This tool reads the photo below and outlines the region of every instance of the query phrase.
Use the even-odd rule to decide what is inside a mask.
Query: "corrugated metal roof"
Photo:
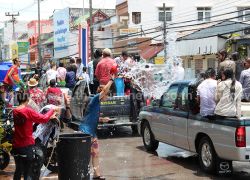
[[[229,34],[233,32],[237,32],[241,31],[245,28],[250,28],[250,24],[243,23],[239,22],[231,21],[224,21],[222,22],[221,22],[206,28],[201,28],[200,30],[193,32],[193,33],[183,37],[182,37],[177,40],[183,40],[198,39],[210,37],[217,36],[223,34]]]

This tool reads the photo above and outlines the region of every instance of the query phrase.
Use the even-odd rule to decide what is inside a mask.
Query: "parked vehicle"
[[[192,81],[187,80],[172,83],[167,91],[162,96],[160,100],[154,101],[152,105],[147,107],[143,107],[139,115],[139,119],[138,130],[142,137],[144,146],[149,151],[153,151],[157,149],[160,142],[166,143],[178,147],[198,154],[199,164],[204,171],[211,173],[215,172],[220,173],[233,173],[232,161],[241,161],[250,162],[250,117],[241,117],[240,119],[230,118],[210,120],[206,118],[202,117],[198,114],[193,114],[194,97],[192,96],[195,85]]]
[[[138,117],[140,109],[144,104],[143,95],[139,96],[137,95],[141,92],[131,92],[131,95],[125,96],[113,96],[109,97],[106,101],[101,102],[101,107],[100,112],[102,117],[108,117],[112,120],[111,121],[107,123],[99,123],[98,128],[98,129],[107,128],[114,128],[120,126],[130,126],[132,129],[133,133],[137,133],[137,129]],[[73,116],[73,120],[71,124],[72,128],[77,130],[81,120],[83,118],[83,114],[85,106],[85,102],[84,100],[86,95],[84,92],[85,88],[88,88],[87,84],[84,80],[78,82],[73,92],[71,102],[71,108]],[[136,97],[142,97],[140,98],[135,99],[137,98]]]

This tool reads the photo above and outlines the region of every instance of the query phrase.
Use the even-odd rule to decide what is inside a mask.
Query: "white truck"
[[[172,83],[167,91],[163,95],[159,101],[154,101],[153,105],[142,108],[139,118],[138,130],[142,137],[145,148],[149,151],[157,150],[159,142],[163,142],[198,154],[199,162],[202,169],[207,172],[212,173],[216,172],[220,174],[229,174],[233,172],[232,161],[241,161],[250,162],[250,117],[241,117],[240,119],[230,118],[210,120],[192,112],[194,105],[194,101],[192,96],[193,86],[192,81],[187,80]]]

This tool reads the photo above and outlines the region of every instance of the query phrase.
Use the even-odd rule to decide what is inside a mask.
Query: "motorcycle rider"
[[[43,161],[42,159],[43,155],[42,151],[35,146],[35,141],[32,135],[33,131],[33,122],[38,123],[45,123],[52,119],[56,119],[56,114],[59,110],[59,108],[55,106],[54,108],[50,110],[45,114],[40,114],[35,111],[27,106],[29,101],[29,94],[22,90],[17,93],[17,99],[19,103],[19,106],[13,110],[14,128],[15,128],[13,140],[13,148],[12,152],[15,161],[16,167],[13,180],[20,180],[22,175],[24,175],[24,180],[32,179],[33,180],[38,180],[40,175],[40,169]]]
[[[13,96],[13,86],[16,85],[20,87],[26,88],[26,87],[22,80],[19,78],[18,69],[19,68],[21,64],[21,60],[17,59],[19,58],[14,58],[13,60],[13,64],[8,71],[5,77],[3,82],[5,89],[5,90],[2,94],[2,99],[6,102],[8,102],[7,98],[6,100],[7,93],[8,91],[11,95],[12,98]],[[12,104],[13,106],[13,101]]]

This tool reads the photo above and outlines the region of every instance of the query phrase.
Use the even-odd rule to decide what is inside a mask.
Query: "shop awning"
[[[150,59],[157,55],[159,52],[163,50],[163,46],[161,45],[155,46],[155,45],[153,46],[149,46],[142,50],[140,54],[140,55],[142,58],[148,60],[146,59]]]

